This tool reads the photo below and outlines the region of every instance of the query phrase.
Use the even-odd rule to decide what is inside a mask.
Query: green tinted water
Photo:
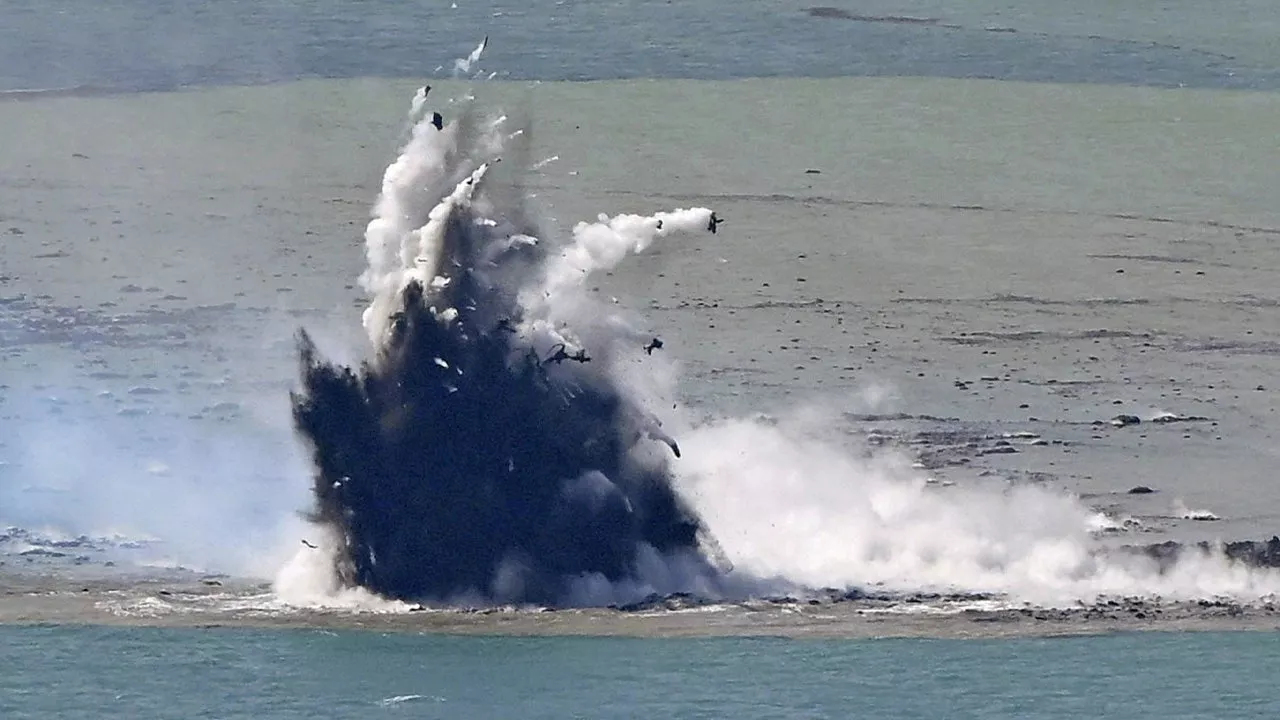
[[[422,718],[819,718],[834,717],[1129,718],[1275,718],[1280,711],[1280,692],[1267,670],[1280,656],[1274,634],[1136,634],[1064,639],[809,641],[766,639],[651,639],[450,637],[316,631],[284,632],[47,627],[0,628],[6,658],[0,678],[0,716],[7,718],[255,718],[363,718],[385,713]]]

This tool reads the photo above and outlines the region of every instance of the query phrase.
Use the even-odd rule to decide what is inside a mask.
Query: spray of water
[[[454,61],[454,71],[455,77],[467,75],[478,61],[486,48],[488,43],[487,35],[466,58],[459,58]]]

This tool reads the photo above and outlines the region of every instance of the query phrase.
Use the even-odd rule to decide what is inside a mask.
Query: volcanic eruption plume
[[[991,481],[935,486],[904,451],[859,447],[842,412],[803,407],[791,417],[720,417],[693,424],[673,411],[662,342],[586,291],[585,279],[674,234],[715,231],[721,219],[705,208],[599,218],[559,238],[542,233],[526,214],[521,180],[529,135],[467,101],[446,119],[430,108],[425,87],[414,99],[404,149],[387,170],[366,238],[367,268],[360,280],[370,299],[362,319],[371,345],[367,361],[355,368],[325,362],[305,332],[299,337],[303,387],[292,397],[295,427],[311,448],[314,467],[312,520],[323,529],[323,543],[300,554],[308,581],[318,560],[340,586],[407,601],[529,603],[551,606],[620,603],[679,592],[714,600],[826,588],[872,587],[893,592],[988,591],[1035,603],[1075,604],[1114,595],[1268,598],[1280,591],[1280,541],[1194,548],[1177,542],[1116,550],[1098,539],[1120,522],[1059,488]],[[681,427],[679,445],[663,425]]]
[[[584,582],[643,584],[653,566],[678,567],[714,583],[715,574],[702,522],[674,490],[670,465],[680,448],[617,371],[623,363],[656,362],[644,349],[651,340],[587,295],[583,279],[671,234],[714,229],[714,214],[702,207],[646,216],[624,215],[575,226],[569,239],[555,245],[526,218],[517,162],[499,164],[504,152],[518,157],[528,135],[468,104],[450,123],[426,109],[426,87],[413,102],[412,131],[398,159],[386,170],[380,198],[366,233],[368,268],[360,280],[372,299],[362,318],[372,344],[371,358],[355,369],[323,360],[305,331],[300,334],[302,389],[292,396],[295,427],[311,446],[315,466],[313,519],[336,539],[332,568],[341,584],[404,600],[441,600],[477,594],[495,601],[556,604]]]

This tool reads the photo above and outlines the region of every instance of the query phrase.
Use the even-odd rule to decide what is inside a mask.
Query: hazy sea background
[[[1268,538],[1280,529],[1275,406],[1280,385],[1280,8],[1269,2],[837,2],[825,9],[784,1],[347,3],[8,0],[0,4],[0,522],[0,576],[40,572],[80,576],[194,570],[269,578],[297,545],[308,471],[287,423],[295,329],[305,323],[328,353],[359,357],[363,230],[416,87],[429,80],[438,102],[466,91],[453,66],[488,35],[472,90],[533,123],[535,164],[528,185],[548,226],[562,230],[598,214],[705,204],[729,219],[719,233],[678,240],[636,258],[599,283],[601,295],[642,313],[681,364],[683,402],[703,414],[781,413],[819,401],[839,412],[858,441],[901,445],[939,487],[996,477],[1077,492],[1087,504],[1136,521],[1116,542]],[[390,712],[419,717],[836,717],[1276,717],[1280,695],[1262,676],[1277,657],[1274,635],[1111,636],[1065,640],[851,641],[452,638],[288,631],[11,627],[0,629],[0,717],[357,717]],[[818,516],[797,496],[796,516],[842,526],[839,510]],[[1147,422],[1117,429],[1107,422],[1122,413]]]

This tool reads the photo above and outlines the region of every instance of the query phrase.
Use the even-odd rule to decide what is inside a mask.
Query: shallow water
[[[908,718],[945,715],[998,718],[1271,718],[1280,707],[1280,694],[1257,671],[1275,661],[1274,638],[1267,634],[1123,634],[1071,639],[799,641],[763,639],[670,640],[559,638],[530,639],[392,635],[359,632],[131,629],[117,628],[35,627],[0,629],[10,667],[0,678],[0,711],[8,718],[109,718],[210,716],[270,720],[311,717],[354,718],[386,713],[418,717],[487,718],[514,712],[529,718],[600,717],[855,717]]]

